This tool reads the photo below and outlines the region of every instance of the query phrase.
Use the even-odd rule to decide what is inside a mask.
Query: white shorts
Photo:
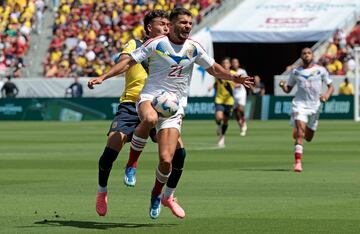
[[[246,104],[246,100],[247,96],[246,89],[242,86],[238,88],[235,88],[233,91],[233,93],[235,102],[235,106],[240,106],[238,105],[245,106]]]
[[[314,131],[316,131],[318,125],[320,112],[312,110],[304,109],[293,107],[293,108],[290,121],[290,125],[294,127],[296,126],[295,121],[295,120],[299,120],[300,121],[305,122],[307,127]]]
[[[176,114],[168,118],[159,117],[158,124],[157,122],[156,129],[158,133],[161,129],[171,128],[175,128],[181,133],[182,120],[184,115],[185,115],[184,109],[181,105],[176,113]],[[140,98],[136,105],[136,106],[137,111],[139,106],[142,102],[147,101],[152,101],[154,97],[154,95],[146,94],[140,94]]]

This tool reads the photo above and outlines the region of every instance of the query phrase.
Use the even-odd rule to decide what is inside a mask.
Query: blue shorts
[[[223,112],[226,117],[230,117],[232,113],[233,107],[233,105],[231,105],[219,104],[215,103],[215,112],[221,111],[222,112]]]
[[[136,104],[131,102],[125,102],[119,104],[117,113],[116,113],[109,130],[108,134],[108,136],[110,132],[120,132],[126,135],[127,135],[127,142],[131,142],[132,136],[135,129],[138,125],[140,122],[140,120],[136,111]],[[155,138],[156,134],[156,130],[152,129],[150,132],[150,136],[153,141],[156,142]]]

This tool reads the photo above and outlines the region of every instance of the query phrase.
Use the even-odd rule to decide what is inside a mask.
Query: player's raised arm
[[[136,64],[136,61],[128,54],[122,54],[120,58],[118,63],[114,66],[107,72],[101,76],[89,80],[88,83],[88,87],[91,89],[93,89],[95,84],[96,85],[101,84],[103,81],[107,79],[118,75],[123,73],[130,67]]]
[[[245,87],[250,88],[250,85],[254,84],[254,79],[255,78],[246,76],[247,77],[243,77],[240,75],[236,74],[232,74],[230,73],[226,70],[219,64],[218,63],[214,63],[211,67],[207,68],[206,71],[213,76],[222,79],[227,80],[231,80],[239,84],[243,84]]]

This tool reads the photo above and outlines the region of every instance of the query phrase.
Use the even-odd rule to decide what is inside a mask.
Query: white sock
[[[107,192],[107,186],[105,187],[101,187],[99,184],[98,191],[99,192]]]
[[[295,153],[303,154],[303,146],[298,144],[296,145],[295,145],[294,149]]]
[[[147,139],[144,139],[139,137],[134,134],[133,136],[130,144],[131,148],[135,150],[136,151],[143,151],[144,148],[147,142]]]
[[[167,199],[172,196],[175,190],[175,188],[170,188],[166,186],[164,192],[163,193],[165,198]]]

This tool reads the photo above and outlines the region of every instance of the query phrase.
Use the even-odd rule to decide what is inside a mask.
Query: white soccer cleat
[[[225,146],[225,136],[224,135],[221,135],[219,136],[218,145],[219,148],[224,148]]]
[[[247,126],[246,121],[240,131],[240,136],[246,136]]]

